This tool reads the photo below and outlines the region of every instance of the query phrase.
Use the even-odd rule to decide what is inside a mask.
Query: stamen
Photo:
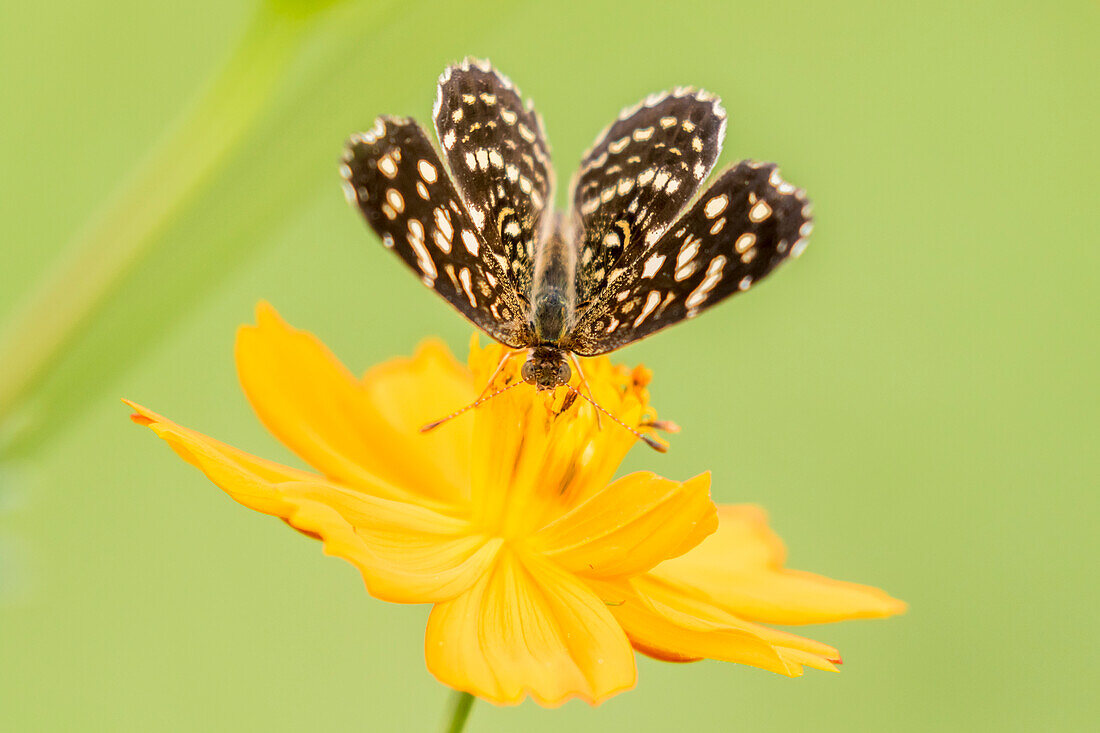
[[[496,391],[486,396],[481,396],[473,402],[451,414],[440,419],[427,424],[420,428],[420,432],[425,433],[430,431],[438,427],[444,423],[458,416],[503,393],[516,386],[525,383],[522,381],[517,381],[511,383]]]
[[[575,394],[585,399],[599,411],[606,415],[613,421],[630,432],[649,446],[660,453],[665,453],[668,449],[668,445],[656,439],[646,435],[630,427],[592,399],[577,390],[566,382],[565,387]]]

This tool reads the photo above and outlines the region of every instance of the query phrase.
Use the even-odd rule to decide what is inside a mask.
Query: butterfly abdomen
[[[554,227],[542,245],[536,249],[536,258],[531,291],[531,324],[539,344],[558,344],[574,322],[576,300],[575,291],[576,255],[575,246],[565,236],[561,227]]]

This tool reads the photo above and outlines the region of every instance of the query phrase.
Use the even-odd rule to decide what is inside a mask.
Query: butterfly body
[[[595,141],[572,180],[569,213],[553,212],[555,177],[541,119],[510,81],[483,61],[469,60],[447,69],[440,79],[433,115],[440,146],[438,153],[419,124],[407,118],[381,117],[370,131],[351,136],[342,167],[346,192],[381,238],[427,285],[489,336],[512,348],[529,351],[520,375],[541,391],[569,381],[571,357],[604,354],[697,314],[726,298],[749,289],[783,261],[802,252],[812,227],[805,193],[785,181],[774,164],[746,160],[725,169],[705,191],[702,185],[719,155],[726,115],[716,96],[684,87],[649,97],[623,112]]]
[[[576,319],[576,247],[566,229],[560,225],[562,217],[555,217],[556,223],[535,249],[534,277],[532,281],[531,296],[530,324],[537,343],[544,346],[558,346]]]

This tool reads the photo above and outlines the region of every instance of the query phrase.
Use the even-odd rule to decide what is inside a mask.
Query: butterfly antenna
[[[596,402],[591,398],[585,395],[572,386],[567,383],[564,385],[572,392],[588,401],[593,407],[619,425],[630,432],[650,447],[655,450],[661,453],[666,453],[668,449],[668,445],[652,437],[648,436],[629,426]]]
[[[495,397],[524,382],[520,380],[507,385],[498,390],[487,395],[484,393],[473,402],[460,409],[455,412],[435,421],[429,423],[420,428],[420,433],[426,433],[438,427],[448,421],[463,414],[468,411]]]

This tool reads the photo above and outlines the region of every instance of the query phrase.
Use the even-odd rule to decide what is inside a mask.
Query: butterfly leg
[[[485,386],[478,397],[478,402],[487,395],[496,379],[510,360],[521,352],[516,350],[510,350],[503,356],[495,369],[487,381]]]
[[[575,354],[570,351],[569,355],[574,368],[587,392],[592,401],[596,400],[591,388],[581,367],[579,360]],[[596,411],[597,425],[598,429],[602,429],[602,422],[599,410]]]

